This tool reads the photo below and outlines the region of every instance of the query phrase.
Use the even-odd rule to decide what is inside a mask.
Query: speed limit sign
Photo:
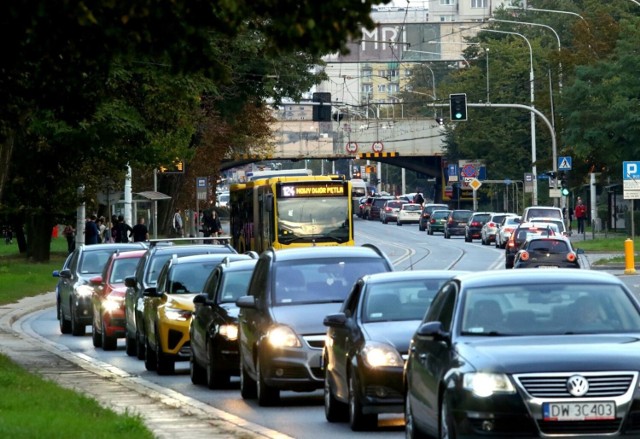
[[[358,146],[356,142],[348,142],[346,145],[346,151],[350,153],[354,153],[357,152],[358,148]]]
[[[375,152],[382,152],[384,148],[382,142],[374,142],[372,145],[372,150]]]

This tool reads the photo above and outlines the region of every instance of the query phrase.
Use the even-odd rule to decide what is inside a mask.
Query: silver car
[[[488,245],[492,242],[496,242],[496,234],[501,223],[504,218],[508,216],[518,216],[514,213],[503,213],[496,213],[492,214],[489,220],[483,226],[481,230],[481,241],[482,245]]]
[[[521,221],[521,216],[507,216],[501,222],[496,233],[495,239],[495,243],[496,247],[504,249],[508,240],[512,233],[517,227]]]

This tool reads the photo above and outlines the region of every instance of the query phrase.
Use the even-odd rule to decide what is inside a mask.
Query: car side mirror
[[[207,294],[203,293],[196,295],[193,300],[194,305],[199,306],[197,305],[204,306],[202,305],[209,306],[213,304],[213,302],[209,300]]]
[[[58,273],[59,277],[67,279],[73,278],[70,270],[68,269],[63,269]]]
[[[323,323],[324,326],[338,328],[346,326],[347,318],[345,313],[337,313],[328,315],[324,318]]]
[[[97,276],[90,278],[89,282],[94,286],[98,286],[101,285],[103,280],[101,275],[99,276]]]
[[[254,296],[250,296],[246,295],[248,296],[241,296],[241,297],[237,299],[236,304],[239,308],[256,309],[257,309],[257,303]]]
[[[143,296],[148,297],[155,297],[158,295],[156,287],[149,287],[145,289],[143,293]]]
[[[136,288],[136,280],[135,276],[130,276],[126,277],[124,282],[126,287],[132,288]]]
[[[416,335],[420,337],[431,338],[434,340],[445,341],[449,341],[449,333],[443,330],[442,323],[438,321],[424,323],[417,329]]]
[[[585,253],[584,249],[580,248],[577,248],[576,250],[576,254],[580,255],[584,255]]]

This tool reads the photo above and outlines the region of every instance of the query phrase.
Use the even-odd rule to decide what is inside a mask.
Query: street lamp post
[[[534,206],[538,204],[537,173],[537,168],[536,141],[535,118],[534,112],[531,112],[531,143],[532,165],[532,171],[534,182],[533,186],[532,203]],[[529,74],[530,86],[530,97],[531,107],[534,108],[535,97],[534,84],[535,80],[533,66],[533,54],[532,47],[527,37],[519,33],[515,32],[495,30],[493,29],[479,28],[478,31],[483,31],[518,36],[524,39],[529,47],[530,57],[530,70]]]

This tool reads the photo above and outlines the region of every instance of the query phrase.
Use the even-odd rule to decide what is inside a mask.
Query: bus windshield
[[[278,216],[278,239],[283,244],[306,242],[331,242],[342,243],[349,240],[349,234],[348,207],[342,197],[323,198],[319,197],[296,197],[298,198],[279,199],[277,204]]]

